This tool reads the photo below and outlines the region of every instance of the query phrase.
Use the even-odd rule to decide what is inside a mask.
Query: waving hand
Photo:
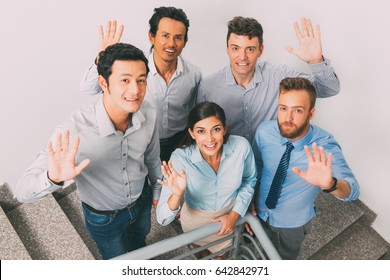
[[[90,163],[90,160],[88,159],[83,160],[80,164],[76,166],[76,156],[78,149],[80,140],[79,137],[75,137],[73,147],[69,150],[69,131],[67,130],[64,134],[63,139],[61,133],[57,134],[56,143],[54,149],[51,141],[49,142],[48,147],[48,178],[54,182],[59,183],[72,179],[81,173],[84,168]]]

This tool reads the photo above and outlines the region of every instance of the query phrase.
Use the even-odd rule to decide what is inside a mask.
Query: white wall
[[[390,141],[390,131],[386,111],[390,100],[388,82],[390,74],[388,70],[390,44],[389,35],[390,19],[388,15],[390,4],[385,0],[357,1],[353,2],[333,0],[324,1],[296,0],[263,1],[259,0],[241,1],[211,0],[183,1],[120,1],[95,0],[75,1],[23,0],[7,1],[1,0],[0,21],[0,83],[1,87],[0,116],[0,182],[6,182],[13,187],[18,178],[33,160],[38,151],[45,146],[54,126],[62,121],[75,109],[90,102],[92,98],[79,93],[79,82],[84,71],[93,60],[96,54],[98,38],[98,25],[115,18],[126,26],[123,41],[132,43],[145,50],[149,48],[147,38],[148,22],[154,7],[170,5],[183,8],[191,20],[188,44],[184,51],[185,56],[200,66],[205,74],[209,74],[225,65],[228,61],[225,51],[226,22],[236,15],[250,16],[260,20],[265,30],[265,50],[263,58],[278,63],[286,63],[301,69],[307,69],[306,65],[285,51],[283,46],[290,45],[297,46],[292,22],[303,16],[308,16],[321,25],[324,53],[332,61],[341,81],[343,91],[336,97],[319,101],[315,122],[333,133],[342,145],[347,159],[361,185],[361,200],[379,215],[373,227],[390,242],[390,205],[388,201],[390,190],[386,176],[390,169],[387,159],[390,154],[386,146]]]

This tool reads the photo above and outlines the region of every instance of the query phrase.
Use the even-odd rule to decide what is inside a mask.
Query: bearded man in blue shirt
[[[254,200],[257,214],[271,240],[283,259],[296,259],[305,236],[309,232],[312,220],[316,214],[314,203],[318,194],[321,190],[334,196],[343,201],[357,200],[359,193],[359,186],[342,153],[341,148],[332,135],[318,127],[310,123],[315,111],[316,90],[309,80],[302,78],[285,78],[280,82],[277,120],[263,122],[256,131],[253,147],[258,173],[257,194]],[[288,158],[284,157],[288,152]]]

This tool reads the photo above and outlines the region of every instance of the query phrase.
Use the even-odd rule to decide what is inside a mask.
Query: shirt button
[[[124,156],[126,156],[125,152],[123,155]]]
[[[123,172],[125,169],[125,167],[123,167]]]
[[[129,197],[129,194],[127,194],[126,197]]]

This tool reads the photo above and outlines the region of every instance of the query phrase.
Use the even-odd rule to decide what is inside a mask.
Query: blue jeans
[[[145,187],[140,197],[141,201],[135,207],[130,210],[126,208],[114,211],[116,213],[110,214],[98,214],[88,209],[84,202],[82,205],[84,215],[87,229],[95,242],[103,259],[109,259],[126,253],[139,248],[146,246],[145,239],[151,228],[151,210],[152,200],[150,187]]]

